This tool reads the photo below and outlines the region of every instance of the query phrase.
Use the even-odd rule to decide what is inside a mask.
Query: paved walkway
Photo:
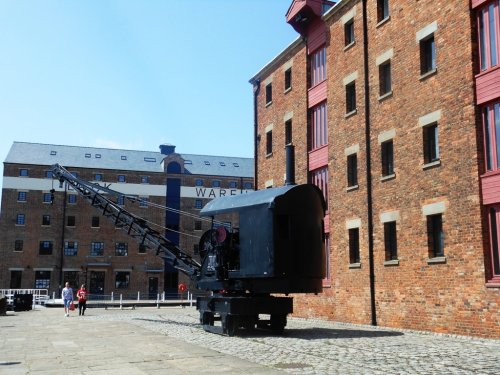
[[[242,332],[237,336],[229,337],[204,332],[198,323],[198,312],[193,308],[139,308],[135,310],[120,310],[88,309],[85,317],[71,316],[65,319],[62,309],[51,308],[15,313],[0,318],[0,374],[91,374],[279,374],[500,374],[500,340],[489,340],[377,328],[306,319],[290,318],[284,335],[272,335],[264,331]]]

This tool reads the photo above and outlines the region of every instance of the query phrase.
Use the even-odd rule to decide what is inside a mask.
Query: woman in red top
[[[79,315],[84,315],[86,308],[86,304],[88,292],[87,292],[85,284],[82,284],[80,289],[77,292]]]

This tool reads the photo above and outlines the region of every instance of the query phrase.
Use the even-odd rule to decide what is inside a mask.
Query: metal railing
[[[43,306],[49,299],[48,289],[0,289],[0,297],[6,297],[8,306],[12,306],[14,301],[14,296],[17,294],[31,294],[33,297],[32,308],[35,308],[37,306]]]
[[[154,295],[147,293],[141,294],[141,292],[117,293],[113,292],[110,294],[87,294],[87,307],[102,307],[106,308],[110,306],[115,306],[121,308],[128,306],[133,306],[146,303],[149,305],[159,307],[169,302],[173,304],[189,305],[191,307],[195,305],[196,301],[196,296],[201,293],[194,293],[190,291],[167,293],[165,292]],[[53,302],[61,298],[60,297],[53,291],[52,298]]]

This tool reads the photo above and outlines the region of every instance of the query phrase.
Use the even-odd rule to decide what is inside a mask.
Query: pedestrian
[[[80,316],[84,315],[86,309],[86,305],[87,297],[88,293],[86,289],[86,284],[82,284],[80,289],[77,292],[79,315]]]
[[[65,318],[69,316],[70,307],[73,302],[73,291],[71,287],[69,286],[69,282],[66,282],[61,294],[63,301],[65,314]]]

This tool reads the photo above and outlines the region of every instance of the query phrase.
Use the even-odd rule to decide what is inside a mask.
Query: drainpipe
[[[67,184],[65,183],[63,206],[63,212],[61,238],[61,250],[59,264],[59,295],[61,294],[63,282],[64,249],[65,227],[66,214],[67,196]]]
[[[368,32],[367,9],[367,0],[362,0],[363,14],[363,44],[364,72],[365,126],[366,158],[367,199],[368,243],[369,267],[370,298],[371,312],[371,325],[377,326],[375,291],[374,255],[373,222],[373,206],[372,187],[371,164],[371,143],[370,120],[370,97],[368,47]]]
[[[258,160],[258,96],[260,92],[260,79],[256,79],[253,83],[254,99],[254,190],[258,190],[258,176],[257,172]]]

